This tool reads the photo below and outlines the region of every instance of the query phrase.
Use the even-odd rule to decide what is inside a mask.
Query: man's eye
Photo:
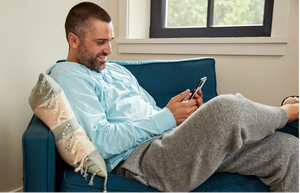
[[[100,41],[96,43],[99,45],[102,45],[106,42],[104,41]]]

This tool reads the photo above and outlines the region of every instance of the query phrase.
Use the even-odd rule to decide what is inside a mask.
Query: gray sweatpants
[[[288,117],[284,110],[278,107],[272,107],[252,102],[238,93],[237,95],[225,95],[219,96],[204,104],[184,122],[170,133],[158,137],[137,147],[131,154],[124,163],[118,166],[113,173],[137,180],[160,191],[191,191],[200,185],[211,176],[214,172],[223,172],[238,173],[244,175],[254,175],[259,177],[261,181],[270,186],[270,191],[277,191],[282,192],[287,191],[294,192],[298,191],[298,156],[299,152],[298,147],[298,139],[291,135],[279,132],[275,132],[275,130],[282,127],[286,124]]]

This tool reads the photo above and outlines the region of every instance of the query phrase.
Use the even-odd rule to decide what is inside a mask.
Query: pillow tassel
[[[50,88],[47,95],[42,98],[44,102],[46,101],[52,92],[53,90],[54,89]],[[41,93],[42,91],[42,89],[38,92]],[[42,88],[44,87],[41,87],[41,89]],[[42,85],[44,86],[44,84]]]
[[[62,133],[62,139],[65,140],[66,138],[65,134],[67,129],[69,129],[67,128],[71,126],[69,123],[64,129]]]
[[[70,149],[71,143],[74,136],[74,132],[73,132],[71,137],[70,137],[68,145],[65,149],[67,151],[71,150]]]
[[[99,171],[95,171],[92,175],[90,181],[89,180],[89,185],[92,185],[90,186],[94,185],[93,182],[95,176],[98,172]]]
[[[92,163],[92,164],[86,167],[86,169],[80,174],[83,174],[83,176],[85,179],[86,181],[88,174],[88,169],[92,166],[96,164],[94,163]]]
[[[108,179],[107,175],[105,178],[104,185],[104,191],[102,192],[106,193],[107,191],[107,186],[106,188],[107,184],[107,177]]]
[[[51,108],[51,103],[54,97],[55,97],[54,93],[52,96],[51,94],[51,97],[49,101],[47,106],[45,107],[50,108]]]
[[[75,167],[74,171],[77,172],[83,167],[85,161],[89,160],[88,159],[87,154],[81,161],[80,165],[76,168]]]
[[[90,180],[89,185],[94,185],[93,182],[95,176],[100,170],[96,171],[95,171],[92,176]],[[107,191],[107,178],[109,177],[105,176],[104,185],[104,187],[103,192],[106,193]]]
[[[38,93],[42,93],[42,90],[45,85],[46,81],[46,78],[44,74],[42,74],[42,80],[40,84],[39,91],[38,89]]]

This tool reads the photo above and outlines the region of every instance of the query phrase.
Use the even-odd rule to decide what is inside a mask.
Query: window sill
[[[255,37],[256,38],[176,38],[168,39],[170,38],[162,39],[117,39],[116,42],[119,48],[119,53],[126,54],[167,54],[198,55],[244,55],[267,56],[282,56],[285,54],[285,50],[288,39],[287,37],[263,37],[259,38]]]

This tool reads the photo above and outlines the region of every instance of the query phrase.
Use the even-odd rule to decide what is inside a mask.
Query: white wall
[[[68,46],[65,39],[64,28],[64,24],[65,18],[70,8],[81,1],[79,0],[53,0],[49,1],[35,0],[0,0],[0,66],[1,64],[0,77],[1,84],[0,95],[1,112],[0,121],[1,125],[0,132],[0,192],[15,190],[23,186],[22,181],[22,152],[21,137],[26,128],[33,113],[29,106],[27,100],[31,91],[37,80],[38,74],[45,71],[49,66],[53,64],[59,59],[63,59],[67,57]],[[91,1],[97,3],[106,9],[107,4],[106,0],[93,0]]]

